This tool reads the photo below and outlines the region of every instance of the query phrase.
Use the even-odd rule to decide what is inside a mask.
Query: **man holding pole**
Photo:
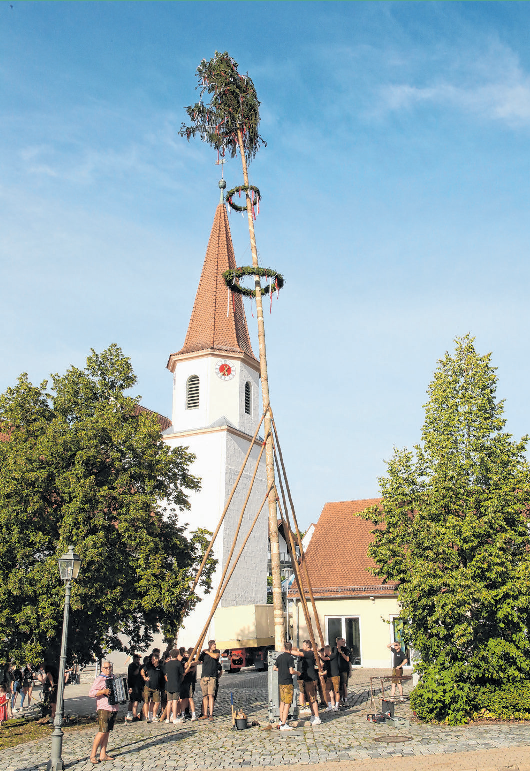
[[[206,719],[213,720],[213,715],[218,668],[217,666],[220,655],[220,651],[215,648],[216,643],[214,639],[208,642],[208,649],[203,650],[198,661],[202,663],[202,670],[200,683],[203,696],[203,713],[200,719]]]
[[[315,657],[310,639],[303,641],[303,650],[296,649],[292,651],[293,655],[301,657],[302,661],[302,672],[301,679],[303,682],[305,699],[309,702],[313,717],[310,721],[313,726],[322,723],[319,717],[318,702],[318,693],[317,689],[318,673]]]
[[[284,652],[277,657],[275,665],[273,669],[278,672],[278,681],[280,700],[280,730],[292,730],[291,726],[289,726],[287,722],[290,705],[292,704],[294,692],[293,677],[295,673],[294,664],[294,659],[291,653],[292,646],[292,642],[284,642]]]

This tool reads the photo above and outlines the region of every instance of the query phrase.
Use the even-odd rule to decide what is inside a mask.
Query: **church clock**
[[[236,374],[234,365],[226,360],[222,360],[217,362],[215,369],[217,376],[222,380],[228,381],[232,379]]]

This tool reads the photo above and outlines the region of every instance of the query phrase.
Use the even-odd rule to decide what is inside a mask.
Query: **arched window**
[[[248,380],[245,384],[245,398],[244,396],[245,404],[245,413],[251,416],[252,398],[252,388],[251,384]]]
[[[194,409],[199,407],[199,377],[196,375],[192,375],[187,379],[186,386],[186,409]]]

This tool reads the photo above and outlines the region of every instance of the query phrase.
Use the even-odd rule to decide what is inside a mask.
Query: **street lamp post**
[[[78,576],[81,562],[79,557],[74,551],[74,547],[70,545],[67,553],[58,559],[61,578],[65,584],[65,598],[59,670],[58,679],[56,712],[54,722],[54,730],[52,734],[51,757],[47,766],[47,771],[61,771],[65,768],[62,758],[62,743],[63,733],[61,728],[63,717],[64,675],[65,671],[69,613],[70,605],[71,583]]]

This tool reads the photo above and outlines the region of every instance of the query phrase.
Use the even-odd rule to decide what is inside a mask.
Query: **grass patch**
[[[0,729],[0,750],[14,747],[18,745],[37,740],[45,739],[51,736],[53,728],[46,723],[42,724],[37,720],[16,719],[5,722]],[[95,716],[80,716],[79,718],[66,724],[63,724],[62,729],[65,734],[98,725]]]

